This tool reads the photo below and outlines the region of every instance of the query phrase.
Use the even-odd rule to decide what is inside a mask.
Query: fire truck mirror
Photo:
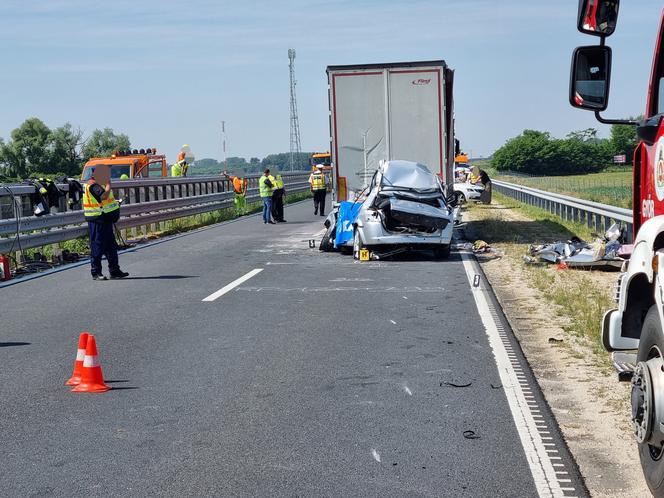
[[[609,95],[611,64],[611,49],[607,46],[588,46],[576,48],[573,55],[572,66],[572,72],[570,82],[570,102],[573,107],[596,111],[602,111],[607,108]]]
[[[619,6],[619,0],[580,0],[577,26],[579,31],[586,34],[605,37],[610,36],[615,30],[618,16]]]

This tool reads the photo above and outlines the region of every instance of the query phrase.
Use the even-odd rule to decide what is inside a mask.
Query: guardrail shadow
[[[528,221],[524,220],[517,221],[489,219],[474,220],[466,222],[464,229],[465,238],[470,242],[477,240],[482,240],[490,244],[497,243],[531,244],[538,243],[548,243],[554,240],[568,240],[577,235],[563,225],[551,220]]]

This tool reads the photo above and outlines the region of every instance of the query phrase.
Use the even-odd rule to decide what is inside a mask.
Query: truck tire
[[[355,228],[353,235],[353,257],[356,261],[360,259],[360,251],[365,248],[358,230]]]
[[[638,450],[642,468],[647,484],[655,498],[664,498],[664,448],[659,449],[646,443],[638,444]],[[640,340],[637,358],[637,362],[646,361],[658,354],[661,355],[664,350],[664,337],[657,309],[657,305],[653,305],[649,310],[643,323]]]
[[[464,193],[459,191],[455,191],[454,194],[456,198],[456,205],[462,205],[466,203],[467,201],[466,197]]]
[[[433,251],[434,255],[434,258],[439,260],[448,259],[450,255],[451,251],[451,246],[448,244],[439,248],[435,248]]]

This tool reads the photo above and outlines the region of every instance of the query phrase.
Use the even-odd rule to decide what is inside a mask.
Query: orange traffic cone
[[[101,367],[98,357],[96,342],[94,335],[89,334],[84,358],[82,375],[80,383],[70,391],[75,392],[92,392],[94,393],[107,391],[111,388],[104,383]]]
[[[73,373],[70,379],[66,383],[65,385],[70,385],[74,386],[80,383],[83,370],[83,365],[84,359],[89,333],[87,332],[82,332],[79,337],[77,353],[74,365]]]

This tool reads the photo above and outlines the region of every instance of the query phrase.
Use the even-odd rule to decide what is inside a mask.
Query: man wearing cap
[[[100,179],[104,177],[105,185],[97,182],[95,178],[97,168],[92,168],[91,178],[86,184],[83,195],[83,209],[85,218],[88,223],[90,239],[91,257],[91,273],[94,281],[108,280],[102,273],[101,259],[103,255],[107,259],[111,279],[119,279],[130,275],[120,270],[113,224],[119,220],[120,205],[114,198],[111,188],[110,174],[104,175],[97,173]]]

